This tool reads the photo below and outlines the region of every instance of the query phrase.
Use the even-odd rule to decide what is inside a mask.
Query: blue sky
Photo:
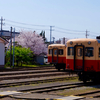
[[[50,26],[54,26],[53,29],[55,31],[52,31],[52,37],[55,37],[56,40],[60,38],[61,38],[65,37],[70,39],[75,38],[85,38],[85,34],[86,28],[89,32],[87,33],[89,34],[88,38],[95,38],[100,32],[100,0],[0,0],[0,18],[1,16],[6,20],[4,21],[5,25],[3,27],[4,30],[10,30],[10,26],[15,27],[16,31],[19,31],[23,29],[26,30],[30,30],[34,31],[34,30],[38,33],[42,32],[41,31],[41,30],[45,30],[47,39],[49,40],[50,36]],[[39,26],[40,25],[46,25],[44,26]],[[15,23],[15,22],[19,22],[20,23]],[[33,25],[28,25],[31,24]],[[36,26],[37,24],[38,26]],[[24,24],[25,23],[27,24]]]

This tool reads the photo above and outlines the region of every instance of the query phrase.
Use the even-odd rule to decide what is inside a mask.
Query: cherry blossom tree
[[[45,44],[43,39],[40,35],[36,34],[35,30],[34,32],[30,31],[22,31],[20,35],[17,37],[15,39],[19,45],[21,45],[23,47],[30,48],[33,52],[35,55],[40,55],[45,54],[46,56],[47,52],[47,45]]]

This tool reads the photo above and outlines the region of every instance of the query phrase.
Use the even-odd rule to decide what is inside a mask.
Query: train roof
[[[66,46],[63,44],[52,44],[47,47],[54,46]]]
[[[85,38],[82,38],[78,39],[71,39],[66,42],[69,43],[72,41],[73,42],[89,42],[87,41],[95,42],[99,40],[95,39],[89,39]]]

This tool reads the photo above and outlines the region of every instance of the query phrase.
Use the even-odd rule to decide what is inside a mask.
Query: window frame
[[[67,51],[68,49],[67,54],[69,56],[74,56],[74,47],[68,47]],[[71,49],[72,49],[72,50],[71,51]]]
[[[93,57],[94,56],[94,47],[85,47],[85,55],[86,57]],[[90,50],[91,48],[92,50]],[[86,52],[86,50],[88,51]],[[91,53],[91,51],[93,52]],[[88,48],[88,49],[87,49]],[[91,55],[92,54],[92,55]]]
[[[99,48],[99,55],[98,55],[100,59],[100,46]]]
[[[82,48],[77,48],[77,56],[79,57],[83,56]]]
[[[49,49],[49,55],[53,54],[52,53],[52,49]]]
[[[59,49],[58,51],[58,55],[64,55],[64,50],[63,49]]]

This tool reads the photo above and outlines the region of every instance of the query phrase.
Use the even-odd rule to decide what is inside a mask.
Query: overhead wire
[[[68,29],[57,27],[55,25],[55,28],[68,31],[77,32],[86,32],[84,31],[74,30]]]
[[[78,35],[86,34],[86,31],[74,30],[63,28],[55,26],[55,31],[58,32],[68,34],[80,34]],[[16,24],[27,25],[33,26],[44,27],[50,27],[50,25],[40,25],[30,24],[19,22],[14,21],[7,19],[5,21]],[[20,28],[26,29],[39,30],[51,30],[49,29],[40,29],[32,28],[24,27],[17,25],[19,26],[15,25],[14,25],[6,23],[6,24],[10,26],[14,26]],[[98,33],[92,32],[91,31],[89,35],[94,36],[97,34],[100,34]],[[57,30],[56,31],[56,29],[57,29]]]
[[[51,25],[40,25],[30,24],[18,22],[6,19],[6,21],[14,23],[26,25],[35,26],[45,27],[49,27]]]
[[[50,27],[50,25],[40,25],[30,24],[19,22],[14,21],[6,19],[6,21],[19,24],[26,25],[35,26],[46,27]],[[75,32],[86,32],[84,31],[75,30],[67,29],[63,28],[55,26],[55,28],[62,30]]]
[[[56,30],[54,31],[58,32],[68,34],[76,34],[83,35],[83,32],[82,34],[73,32],[67,32]],[[85,33],[84,32],[84,34],[85,34]]]
[[[7,23],[6,24],[6,25],[13,26],[20,28],[27,29],[31,29],[34,30],[32,29],[37,30],[49,30],[47,29],[41,29],[31,28],[19,26]]]

